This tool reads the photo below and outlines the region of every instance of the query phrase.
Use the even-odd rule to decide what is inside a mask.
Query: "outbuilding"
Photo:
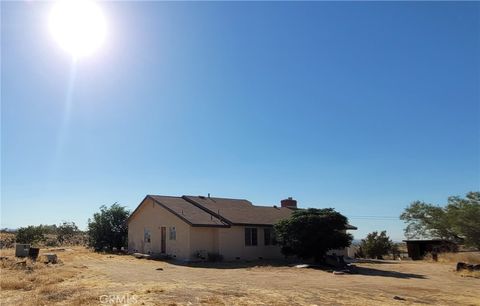
[[[414,260],[418,260],[423,259],[424,256],[429,253],[454,252],[458,251],[458,247],[457,243],[448,240],[442,239],[419,239],[417,240],[404,240],[406,243],[409,257]]]

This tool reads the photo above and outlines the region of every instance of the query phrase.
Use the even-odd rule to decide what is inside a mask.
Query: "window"
[[[149,230],[146,228],[144,228],[144,242],[146,243],[150,243],[151,241],[151,239],[150,230]]]
[[[264,228],[264,245],[271,245],[271,229],[269,228]]]
[[[275,233],[273,229],[274,228],[264,228],[264,245],[276,245],[277,243]]]
[[[169,230],[169,239],[172,240],[176,240],[176,228],[174,227],[170,227]]]
[[[256,246],[257,244],[257,229],[255,228],[245,228],[245,245],[248,246]]]

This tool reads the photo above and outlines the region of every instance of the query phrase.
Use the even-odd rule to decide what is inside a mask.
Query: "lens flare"
[[[90,55],[96,51],[104,42],[107,30],[106,22],[103,14],[100,8],[95,2],[86,0],[65,0],[55,3],[50,13],[49,20],[49,24],[50,32],[61,48],[72,54],[74,58]]]

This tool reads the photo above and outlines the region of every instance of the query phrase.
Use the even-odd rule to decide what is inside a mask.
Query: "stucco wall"
[[[204,255],[211,253],[216,253],[221,254],[226,261],[239,260],[255,260],[260,258],[267,259],[281,259],[283,256],[280,251],[280,247],[276,245],[264,246],[264,227],[257,227],[257,236],[258,242],[256,246],[245,246],[245,226],[233,226],[229,228],[199,227],[193,227],[150,199],[146,199],[129,222],[128,245],[129,252],[154,253],[161,253],[161,227],[166,226],[166,254],[182,260],[198,260],[197,253],[200,252]],[[174,226],[176,229],[176,240],[169,240],[169,228]],[[144,241],[144,229],[150,230],[151,240],[150,244]],[[340,255],[346,255],[346,250],[337,250],[328,252]]]
[[[192,260],[198,259],[197,253],[205,255],[209,253],[219,253],[218,242],[219,229],[211,227],[190,227],[190,254]]]
[[[170,212],[154,202],[150,199],[146,199],[141,205],[133,217],[130,219],[128,231],[128,248],[130,252],[153,253],[161,253],[161,227],[166,226],[166,254],[170,255],[176,258],[185,259],[190,257],[190,249],[189,245],[190,239],[190,226],[185,222]],[[176,227],[176,240],[169,240],[169,227]],[[150,230],[151,238],[151,243],[144,242],[144,229]]]
[[[280,251],[280,247],[271,245],[267,246],[264,245],[264,236],[263,227],[256,227],[258,240],[257,246],[245,246],[245,226],[233,226],[230,228],[222,228],[218,229],[219,253],[223,256],[225,260],[236,260],[238,256],[242,260],[248,259],[249,260],[259,259],[261,257],[265,259],[277,259],[284,258]]]

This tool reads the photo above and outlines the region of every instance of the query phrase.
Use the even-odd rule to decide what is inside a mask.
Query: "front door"
[[[166,253],[166,227],[161,227],[161,253]]]

